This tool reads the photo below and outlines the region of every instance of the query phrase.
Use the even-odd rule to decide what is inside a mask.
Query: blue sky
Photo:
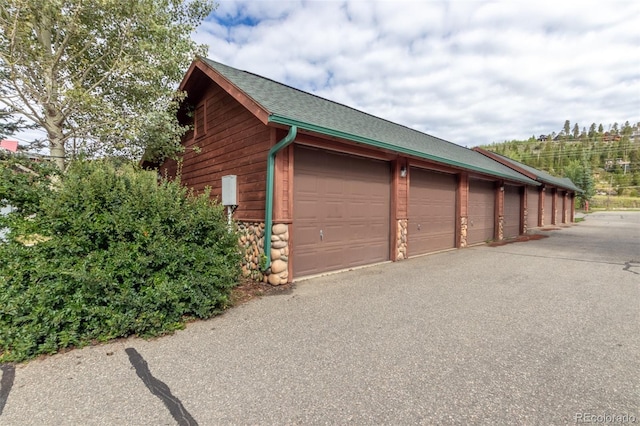
[[[209,46],[208,58],[252,72],[465,146],[472,146],[560,131],[566,119],[588,128],[592,122],[607,124],[640,121],[640,2],[636,1],[474,1],[222,1],[193,37]]]

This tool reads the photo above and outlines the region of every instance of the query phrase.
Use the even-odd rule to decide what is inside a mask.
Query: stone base
[[[271,266],[266,272],[268,277],[267,280],[271,285],[278,285],[285,284],[289,281],[288,272],[288,266],[289,248],[288,244],[289,238],[288,224],[276,224],[272,226],[271,247]]]
[[[396,260],[402,260],[407,258],[407,235],[408,219],[399,219],[397,221],[396,244]]]
[[[243,277],[252,279],[258,281],[264,281],[265,277],[260,268],[261,263],[264,252],[264,228],[265,224],[262,222],[236,222],[239,235],[239,243],[242,253],[242,258],[241,265]]]
[[[467,242],[468,222],[468,218],[465,216],[461,216],[460,223],[460,248],[464,248],[467,247]]]
[[[243,277],[258,281],[268,282],[273,285],[280,285],[288,282],[289,232],[287,224],[276,224],[272,226],[271,247],[271,265],[269,269],[263,272],[261,268],[266,260],[264,256],[264,238],[265,224],[262,222],[236,222],[239,235],[239,245],[242,251],[242,258],[241,265]]]

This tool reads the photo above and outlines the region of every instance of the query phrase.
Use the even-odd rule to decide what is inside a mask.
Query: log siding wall
[[[237,175],[239,198],[239,204],[234,216],[235,220],[248,221],[257,221],[264,220],[267,156],[271,141],[273,130],[265,125],[231,96],[215,84],[211,84],[195,103],[195,134],[187,134],[183,143],[185,147],[181,167],[183,184],[199,192],[207,187],[211,188],[212,197],[221,198],[221,176],[232,174]],[[178,172],[178,166],[175,161],[167,160],[161,168],[161,172],[174,177]]]

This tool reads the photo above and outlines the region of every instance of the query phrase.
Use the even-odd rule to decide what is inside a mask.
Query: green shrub
[[[60,174],[57,168],[50,163],[46,162],[39,163],[30,161],[20,156],[16,156],[4,160],[0,160],[0,207],[10,205],[21,210],[23,215],[29,215],[36,212],[39,208],[40,202],[42,198],[50,193],[51,181],[59,178]]]
[[[19,361],[44,353],[52,353],[62,348],[131,335],[154,336],[180,328],[188,317],[207,318],[217,313],[227,305],[230,292],[238,281],[240,260],[236,234],[228,230],[222,206],[210,200],[208,193],[195,196],[177,182],[157,181],[156,174],[128,166],[117,169],[108,163],[100,161],[74,163],[57,186],[39,195],[35,218],[27,218],[24,211],[8,215],[11,229],[7,244],[0,244],[0,354],[0,361]]]

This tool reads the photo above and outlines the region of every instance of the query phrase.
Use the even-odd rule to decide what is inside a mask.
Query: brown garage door
[[[527,187],[527,224],[528,228],[533,228],[539,226],[539,192],[537,188]]]
[[[468,230],[467,240],[469,244],[473,244],[494,239],[495,213],[495,182],[470,179],[469,184],[469,207]]]
[[[336,270],[383,261],[389,259],[390,185],[390,163],[296,146],[294,153],[294,213],[292,242],[294,250],[292,259],[295,277]]]
[[[553,209],[553,194],[551,189],[547,188],[545,192],[544,199],[544,226],[548,226],[552,225]]]
[[[410,175],[408,235],[408,252],[410,256],[432,252],[455,247],[456,213],[456,193],[457,183],[455,175],[440,173],[412,167]]]
[[[506,238],[515,237],[519,235],[520,231],[521,207],[521,202],[520,187],[506,185],[504,193],[504,216],[503,237]]]

